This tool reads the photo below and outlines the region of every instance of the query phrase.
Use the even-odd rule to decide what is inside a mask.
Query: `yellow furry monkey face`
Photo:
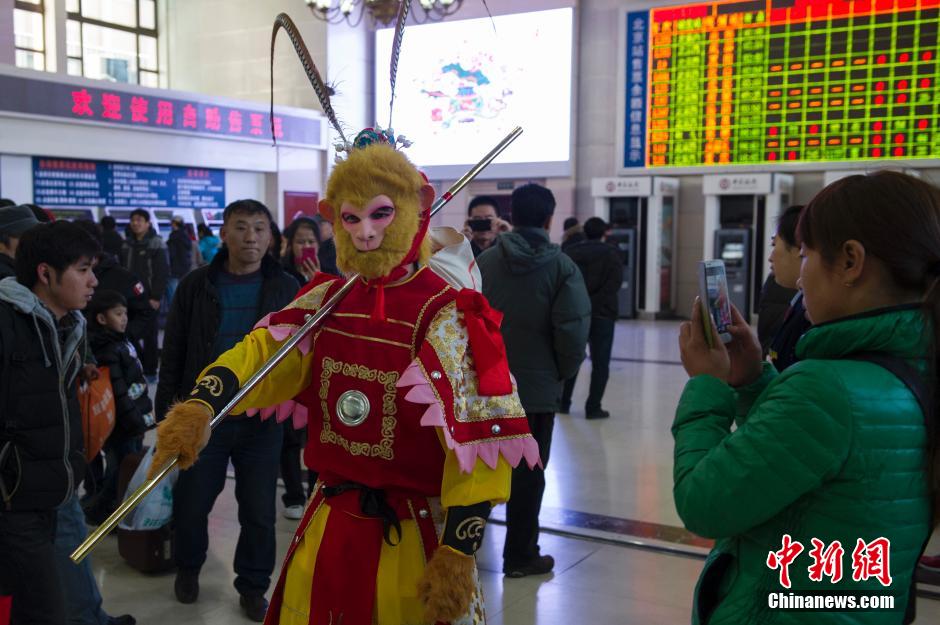
[[[403,154],[384,144],[374,144],[364,148],[353,150],[347,159],[336,166],[328,181],[326,197],[320,203],[320,213],[333,223],[338,267],[345,273],[358,273],[369,280],[387,275],[404,260],[418,231],[420,212],[433,203],[434,191]],[[429,246],[426,240],[421,247],[420,263],[426,260],[429,255]]]

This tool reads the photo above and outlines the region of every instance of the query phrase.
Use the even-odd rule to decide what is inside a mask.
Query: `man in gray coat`
[[[556,202],[550,190],[535,183],[516,188],[512,195],[513,231],[499,236],[496,244],[477,258],[483,278],[483,292],[492,306],[504,314],[502,328],[510,369],[516,380],[519,395],[533,435],[537,441],[543,466],[548,464],[555,413],[559,408],[564,380],[576,374],[584,357],[590,323],[591,305],[579,268],[548,237]],[[550,555],[541,555],[538,544],[539,530],[538,518],[545,484],[543,469],[520,466],[513,470],[511,498],[507,506],[507,532],[503,555],[505,574],[511,578],[550,573],[555,561]]]

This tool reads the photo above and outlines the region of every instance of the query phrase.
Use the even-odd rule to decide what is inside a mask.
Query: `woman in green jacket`
[[[940,300],[940,191],[924,182],[897,172],[843,178],[822,190],[803,211],[798,228],[802,258],[800,284],[813,327],[800,340],[796,349],[800,361],[780,374],[761,358],[760,346],[736,309],[731,343],[708,348],[697,300],[691,321],[682,325],[679,339],[683,365],[691,377],[682,394],[672,430],[675,440],[674,499],[680,516],[691,531],[717,540],[696,587],[692,622],[705,624],[837,623],[900,624],[905,618],[914,567],[933,527],[931,485],[937,484],[933,460],[936,416],[931,409],[926,416],[908,385],[884,366],[871,361],[871,353],[911,366],[908,384],[923,392],[935,372]],[[812,594],[843,593],[854,597],[834,597],[831,611],[804,612],[788,609]],[[888,598],[894,610],[850,610],[851,600],[859,607],[864,594]]]

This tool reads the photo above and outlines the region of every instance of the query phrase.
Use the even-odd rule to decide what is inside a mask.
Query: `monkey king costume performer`
[[[292,414],[296,424],[306,421],[310,432],[304,462],[320,476],[290,547],[264,622],[288,625],[356,625],[483,624],[485,617],[475,559],[491,507],[509,498],[512,467],[524,459],[532,466],[538,464],[538,447],[531,435],[509,371],[499,327],[501,317],[477,290],[455,288],[431,269],[428,224],[434,190],[401,152],[391,131],[367,129],[360,134],[330,176],[319,212],[334,224],[338,265],[346,274],[359,273],[354,286],[325,319],[243,399],[234,412],[266,407],[261,416]],[[319,275],[285,308],[264,318],[244,340],[205,369],[188,400],[173,407],[159,429],[155,467],[179,454],[181,469],[193,464],[212,416],[230,401],[240,386],[340,288],[344,280]]]

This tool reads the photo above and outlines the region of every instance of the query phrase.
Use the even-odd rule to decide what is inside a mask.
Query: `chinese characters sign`
[[[647,39],[649,13],[645,11],[627,13],[626,86],[626,112],[624,146],[624,167],[645,167],[645,145],[647,94]]]
[[[245,108],[120,91],[116,89],[85,86],[0,74],[0,111],[6,111],[76,120],[93,121],[132,127],[192,133],[202,136],[214,136],[271,142],[271,126],[269,114]],[[314,146],[322,146],[322,120],[290,115],[275,115],[274,132],[279,142]]]
[[[42,206],[56,207],[101,206],[138,208],[221,208],[225,206],[224,170],[64,159],[33,157],[33,201]]]
[[[935,159],[940,157],[940,117],[937,88],[940,0],[789,0],[743,1],[708,0],[684,6],[651,9],[649,16],[650,101],[647,165],[651,167],[696,166],[904,159]]]
[[[859,582],[875,578],[883,587],[890,587],[892,580],[890,569],[890,541],[886,538],[880,537],[869,543],[858,537],[851,555],[852,581]],[[813,563],[807,568],[809,581],[820,582],[827,578],[833,585],[843,579],[843,566],[842,562],[845,550],[839,540],[827,544],[815,537],[811,539],[812,548],[807,552]],[[793,540],[789,534],[784,534],[781,550],[769,552],[766,563],[770,569],[779,570],[779,584],[785,588],[791,588],[790,566],[805,549],[802,543]]]

